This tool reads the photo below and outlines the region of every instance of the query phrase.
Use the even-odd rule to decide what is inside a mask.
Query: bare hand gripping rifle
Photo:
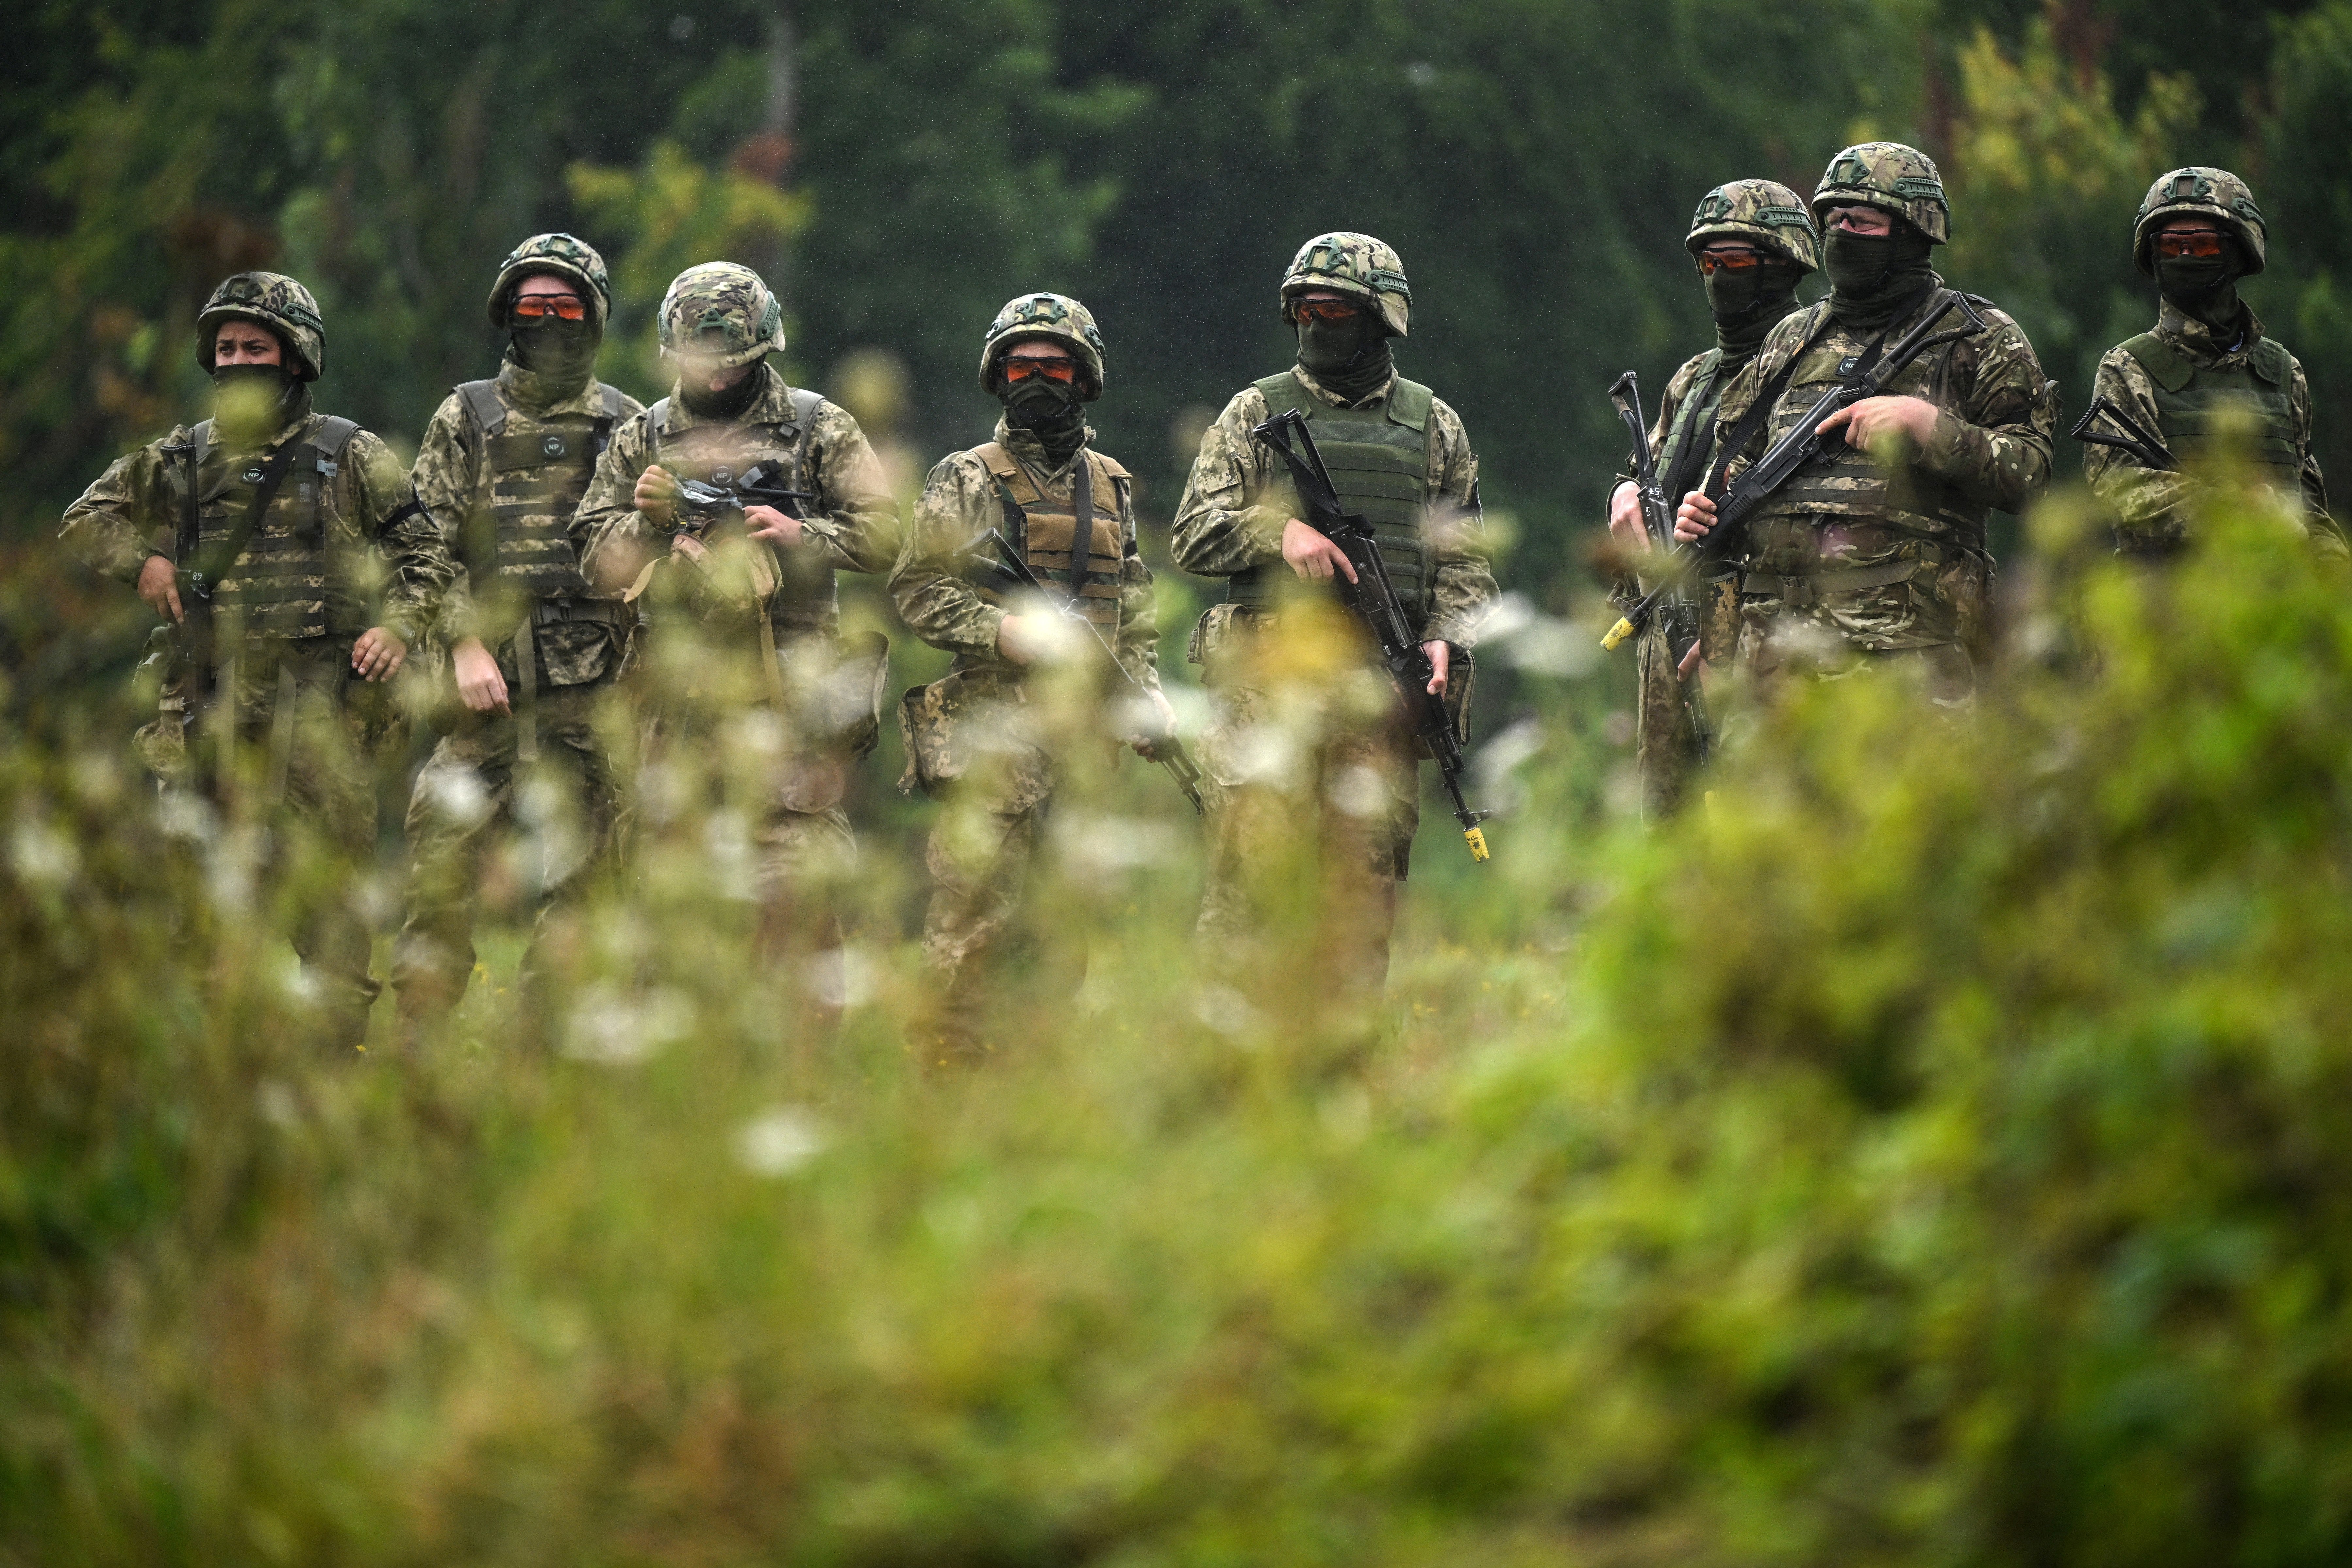
[[[1722,558],[1764,502],[1817,458],[1835,457],[1847,444],[1839,431],[1822,432],[1819,426],[1832,416],[1877,395],[1923,353],[1988,330],[1968,296],[1947,289],[1914,329],[1881,357],[1878,342],[1851,363],[1853,367],[1724,491],[1717,504],[1716,526],[1700,541],[1677,547],[1659,570],[1664,580],[1620,619],[1601,641],[1610,651],[1633,636],[1670,594],[1677,591],[1703,562]],[[1776,399],[1789,372],[1787,368],[1759,393],[1755,407],[1765,407]],[[1959,310],[1967,325],[1938,333],[1935,328],[1954,310]],[[1727,448],[1723,455],[1726,461],[1738,454]],[[1791,368],[1802,355],[1802,350],[1789,362]]]
[[[1003,594],[1020,588],[1040,595],[1058,615],[1085,627],[1126,685],[1146,709],[1151,708],[1149,689],[1119,658],[1113,640],[1095,623],[1085,616],[1071,598],[1046,586],[1025,559],[998,531],[991,528],[961,551],[956,563],[960,575]],[[1142,737],[1141,754],[1164,768],[1198,814],[1205,810],[1199,786],[1202,773],[1172,728]]]
[[[1674,550],[1674,506],[1662,490],[1641,406],[1637,375],[1629,369],[1612,384],[1608,395],[1631,437],[1633,473],[1644,529],[1656,551],[1664,554]],[[1667,647],[1701,761],[1710,752],[1712,733],[1703,689],[1696,677],[1685,678],[1679,673],[1682,661],[1699,639],[1698,607],[1692,596],[1686,574],[1677,572],[1662,585],[1666,595],[1649,614],[1662,621],[1667,635]],[[1642,601],[1648,605],[1655,595]]]
[[[1413,732],[1429,750],[1475,862],[1490,858],[1480,824],[1491,814],[1469,808],[1460,782],[1467,767],[1457,731],[1442,698],[1426,690],[1435,672],[1396,591],[1365,517],[1345,511],[1303,415],[1294,409],[1252,427],[1252,435],[1283,460],[1292,474],[1304,521],[1342,550],[1357,575],[1352,584],[1342,574],[1334,580],[1343,601],[1370,633]]]

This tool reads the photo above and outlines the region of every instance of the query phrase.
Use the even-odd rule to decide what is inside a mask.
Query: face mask
[[[1737,271],[1725,268],[1703,278],[1717,333],[1717,346],[1729,359],[1745,361],[1776,323],[1794,307],[1793,296],[1801,276],[1796,268],[1782,262],[1767,262],[1756,268]]]
[[[2156,263],[2158,279],[2163,295],[2192,316],[2216,326],[2224,326],[2236,320],[2240,308],[2233,283],[2241,272],[2234,247],[2227,247],[2223,256],[2212,258],[2158,258]]]
[[[1309,316],[1297,323],[1300,364],[1319,379],[1339,375],[1354,366],[1360,354],[1374,345],[1385,343],[1385,331],[1370,312],[1360,310],[1337,322]]]
[[[514,323],[510,331],[510,344],[516,363],[531,373],[555,381],[584,377],[593,367],[600,342],[591,321],[568,322],[557,320]]]
[[[681,395],[689,411],[706,418],[732,419],[745,413],[761,394],[765,378],[761,368],[764,361],[754,362],[751,372],[731,386],[714,392],[695,384],[690,379],[681,378]]]
[[[282,365],[236,363],[217,365],[213,374],[215,388],[215,420],[224,429],[248,434],[267,434],[278,424],[294,379]]]
[[[1893,262],[1894,236],[1864,236],[1833,228],[1825,238],[1823,267],[1834,292],[1858,296],[1871,292],[1885,278]]]

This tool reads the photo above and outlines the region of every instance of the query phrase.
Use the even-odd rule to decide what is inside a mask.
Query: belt
[[[569,622],[587,622],[609,625],[626,625],[630,617],[629,606],[620,600],[598,598],[548,597],[535,600],[530,616],[532,624],[541,626]]]
[[[1738,592],[1744,596],[1777,597],[1791,608],[1801,608],[1811,605],[1822,595],[1850,593],[1906,582],[1934,563],[1915,558],[1901,558],[1864,567],[1822,571],[1801,575],[1781,575],[1760,573],[1741,573],[1738,578]]]

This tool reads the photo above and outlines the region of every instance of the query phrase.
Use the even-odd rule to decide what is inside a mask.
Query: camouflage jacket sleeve
[[[1205,433],[1171,526],[1171,550],[1178,567],[1202,576],[1230,576],[1281,558],[1281,536],[1290,514],[1286,504],[1265,505],[1276,460],[1248,432],[1268,416],[1265,397],[1254,385],[1234,396]]]
[[[996,661],[997,632],[1005,612],[992,604],[950,568],[950,558],[985,530],[996,526],[1000,510],[992,481],[982,464],[968,451],[943,458],[929,474],[888,583],[900,618],[925,642],[974,662]]]
[[[163,446],[188,441],[186,429],[175,429],[166,440],[152,443],[115,460],[65,512],[60,537],[74,555],[89,567],[126,584],[134,583],[150,555],[170,552],[174,496],[166,474]]]
[[[822,548],[836,568],[869,574],[890,573],[900,551],[900,530],[898,505],[887,486],[881,465],[854,416],[831,402],[822,402],[814,416],[804,478],[817,496],[820,511],[803,521],[803,548]]]
[[[1988,308],[1980,310],[1990,330],[1951,345],[1933,383],[1940,412],[1929,437],[1912,459],[1916,467],[1940,479],[1970,502],[2018,514],[2046,489],[2051,479],[2058,412],[2057,394],[2021,329],[2005,313]]]
[[[1445,641],[1465,648],[1474,647],[1478,630],[1498,593],[1486,546],[1478,490],[1477,460],[1459,416],[1442,399],[1435,399],[1432,415],[1432,502],[1428,527],[1434,564],[1430,616],[1421,631],[1422,641]]]
[[[444,400],[429,423],[410,475],[415,496],[436,525],[451,563],[451,577],[439,597],[430,626],[443,643],[450,645],[478,634],[470,575],[465,569],[461,544],[480,485],[481,446],[460,397],[454,393]]]
[[[598,463],[575,514],[572,531],[581,546],[583,567],[592,584],[599,582],[609,553],[626,561],[640,551],[652,554],[667,549],[668,540],[648,525],[634,506],[635,481],[648,465],[652,447],[647,413],[638,412],[616,428]]]
[[[1155,691],[1161,688],[1157,660],[1159,637],[1156,590],[1152,574],[1141,556],[1131,486],[1122,492],[1124,555],[1122,560],[1117,644],[1120,662],[1147,688]]]
[[[2116,510],[2119,534],[2130,539],[2168,541],[2179,537],[2181,504],[2197,482],[2183,474],[2149,468],[2119,448],[2088,441],[2082,444],[2085,477],[2092,489]],[[2160,427],[2153,382],[2137,361],[2119,346],[2107,352],[2097,365],[2093,390],[2094,398],[2104,396],[2143,428],[2153,431]]]
[[[416,643],[431,626],[436,608],[456,574],[454,560],[436,517],[414,509],[394,520],[411,495],[409,474],[381,437],[363,430],[353,435],[347,452],[350,517],[382,552],[388,571],[378,622],[408,643]]]
[[[2293,359],[2294,371],[2290,394],[2295,445],[2299,457],[2300,481],[2305,509],[2305,526],[2323,556],[2341,560],[2352,554],[2342,525],[2328,513],[2324,476],[2313,448],[2313,419],[2308,379],[2299,359]]]

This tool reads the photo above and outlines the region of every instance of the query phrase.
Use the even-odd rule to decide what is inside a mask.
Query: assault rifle
[[[803,518],[802,505],[816,499],[814,493],[789,488],[786,477],[776,462],[760,462],[726,484],[691,479],[679,481],[673,532],[702,537],[730,514],[754,505],[771,506],[793,518]]]
[[[2180,465],[2158,435],[2149,431],[2104,395],[2098,395],[2069,433],[2072,438],[2089,444],[2105,445],[2123,450],[2150,470],[2179,472]],[[2104,416],[2120,434],[2113,434],[2095,429],[2093,425]]]
[[[1674,549],[1674,510],[1658,479],[1641,405],[1637,375],[1629,369],[1611,385],[1608,395],[1631,437],[1633,476],[1644,526],[1655,550],[1664,553]],[[1699,639],[1698,610],[1678,573],[1666,583],[1666,598],[1644,614],[1644,623],[1653,616],[1664,622],[1669,658],[1677,672],[1677,682],[1702,761],[1711,748],[1711,730],[1702,688],[1696,680],[1680,677],[1681,661]],[[1631,631],[1637,634],[1643,626],[1636,624]]]
[[[1395,589],[1367,519],[1344,510],[1304,416],[1295,408],[1252,427],[1251,435],[1280,458],[1291,472],[1304,521],[1339,548],[1357,574],[1352,584],[1342,574],[1334,580],[1342,600],[1370,632],[1413,731],[1431,752],[1475,862],[1490,858],[1480,824],[1491,814],[1468,807],[1461,785],[1466,764],[1457,731],[1442,699],[1426,690],[1435,672]]]
[[[1702,561],[1722,557],[1749,521],[1769,499],[1817,458],[1835,457],[1847,444],[1840,432],[1822,432],[1819,427],[1830,416],[1884,392],[1885,386],[1924,352],[1984,331],[1988,326],[1964,294],[1944,289],[1939,301],[1911,331],[1879,357],[1874,347],[1849,362],[1842,379],[1821,396],[1768,451],[1729,485],[1717,503],[1716,524],[1699,542],[1679,546],[1660,570],[1664,580],[1612,627],[1601,642],[1611,651],[1630,637]],[[1940,333],[1933,330],[1955,309],[1968,324]]]
[[[1118,658],[1114,641],[1079,610],[1074,599],[1047,587],[1024,558],[998,531],[991,528],[959,553],[960,574],[969,581],[976,580],[1002,594],[1025,589],[1041,595],[1058,615],[1085,627],[1139,703],[1150,710],[1150,692]],[[1173,728],[1161,734],[1145,736],[1142,754],[1165,769],[1198,814],[1205,809],[1199,785],[1203,775]]]

